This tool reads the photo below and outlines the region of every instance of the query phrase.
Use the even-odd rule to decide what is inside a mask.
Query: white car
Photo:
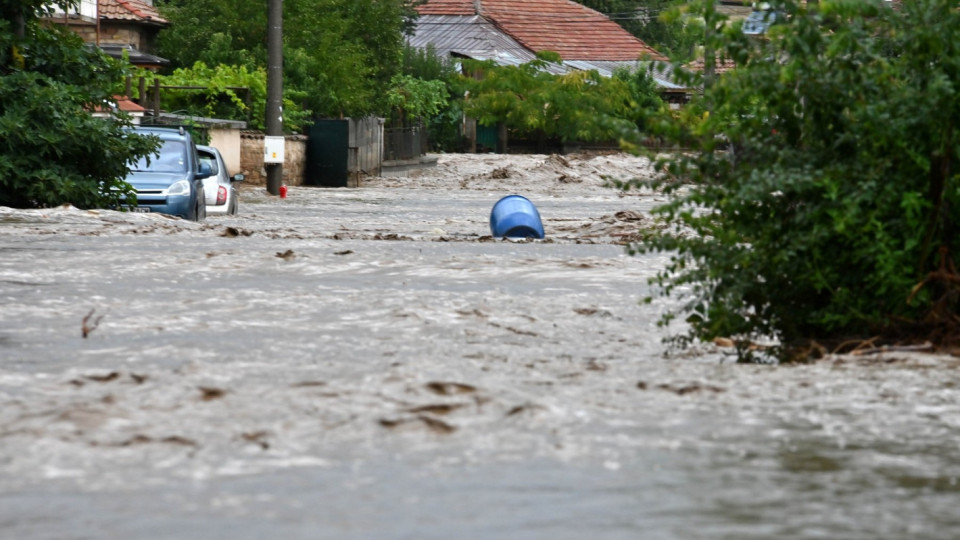
[[[243,174],[229,175],[222,156],[215,147],[198,145],[197,150],[200,163],[209,165],[212,175],[204,180],[204,193],[207,215],[222,214],[236,215],[238,211],[239,201],[238,191],[232,183],[244,180]]]

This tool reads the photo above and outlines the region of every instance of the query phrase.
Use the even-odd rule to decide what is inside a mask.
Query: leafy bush
[[[441,81],[445,87],[445,98],[436,111],[427,115],[425,119],[431,148],[438,151],[464,151],[466,147],[466,138],[461,134],[463,117],[463,108],[462,97],[464,90],[459,76],[458,65],[449,59],[438,55],[432,44],[424,48],[416,48],[407,44],[403,49],[402,74],[426,81]]]
[[[124,196],[134,198],[135,194],[124,180],[132,163],[156,148],[156,140],[124,132],[125,121],[94,118],[91,114],[94,107],[105,106],[111,96],[109,90],[125,74],[120,64],[96,50],[85,48],[78,37],[64,30],[45,28],[35,23],[36,12],[23,12],[24,32],[20,33],[7,20],[0,20],[0,205],[14,207],[47,207],[69,203],[81,208],[116,206]]]
[[[143,70],[140,75],[148,81],[148,87],[152,86],[154,79],[159,79],[161,85],[168,86],[200,87],[200,89],[164,89],[161,93],[161,106],[165,110],[221,119],[247,121],[252,129],[264,129],[267,86],[267,74],[264,68],[249,68],[243,66],[220,64],[211,67],[199,60],[190,68],[178,68],[169,75],[159,75]],[[287,88],[283,104],[285,130],[301,130],[309,115],[309,111],[304,111],[295,103],[295,92]],[[249,96],[244,92],[242,88],[248,89]]]
[[[671,262],[657,280],[665,294],[675,293],[687,300],[682,310],[670,316],[685,315],[691,330],[675,339],[680,344],[726,336],[748,339],[763,336],[778,339],[783,356],[822,343],[879,336],[889,339],[931,338],[942,343],[955,342],[960,334],[960,280],[952,261],[960,246],[956,224],[960,190],[956,165],[960,146],[957,128],[960,123],[960,41],[943,38],[960,33],[960,16],[952,0],[915,0],[896,11],[876,3],[826,0],[806,7],[787,0],[773,6],[788,14],[788,22],[772,27],[763,41],[746,38],[735,25],[717,36],[716,50],[738,65],[706,89],[700,108],[709,111],[699,122],[657,124],[662,135],[697,150],[661,162],[666,174],[657,184],[675,196],[657,211],[674,231],[636,249],[674,252]]]
[[[442,80],[433,80],[427,81],[407,75],[396,75],[391,81],[387,94],[387,101],[395,113],[396,119],[402,126],[408,119],[412,119],[437,115],[446,104],[448,96],[446,86]]]
[[[545,70],[550,61],[559,61],[559,57],[546,55],[537,60],[517,66],[497,66],[489,62],[464,61],[467,71],[475,76],[461,80],[469,92],[463,106],[466,114],[476,118],[479,124],[489,126],[504,123],[522,138],[554,138],[563,141],[608,141],[626,137],[636,140],[637,103],[633,99],[627,83],[621,79],[602,77],[595,71],[573,71],[560,75],[551,74]]]

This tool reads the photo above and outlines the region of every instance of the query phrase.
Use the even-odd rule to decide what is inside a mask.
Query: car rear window
[[[211,172],[211,174],[216,175],[219,173],[217,161],[214,155],[205,153],[200,150],[198,154],[200,163],[209,165]]]

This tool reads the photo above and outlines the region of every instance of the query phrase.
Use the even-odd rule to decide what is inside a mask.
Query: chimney
[[[482,15],[483,13],[482,4],[482,0],[474,0],[474,8],[477,15]]]

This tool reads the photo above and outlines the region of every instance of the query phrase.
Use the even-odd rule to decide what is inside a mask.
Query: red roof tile
[[[118,110],[134,114],[137,113],[144,113],[147,109],[132,101],[129,97],[117,95],[113,95],[114,104]],[[99,104],[94,106],[94,112],[110,112],[114,108],[100,104]]]
[[[162,18],[156,8],[139,0],[98,0],[99,14],[101,19],[115,20],[126,20],[160,24],[165,25],[170,23]]]
[[[736,65],[734,61],[727,59],[722,61],[718,58],[715,63],[714,70],[715,74],[722,74],[735,69]],[[705,70],[705,60],[701,58],[690,62],[684,66],[688,71],[701,72]]]
[[[645,57],[658,60],[667,59],[604,15],[571,0],[481,0],[481,14],[527,48],[535,52],[552,51],[559,53],[564,60],[587,60],[630,61]],[[475,13],[473,0],[430,0],[416,9],[422,14],[449,15],[471,15]]]
[[[145,108],[129,99],[128,97],[120,96],[114,96],[118,107],[121,111],[130,112],[130,113],[145,112],[146,110]]]

